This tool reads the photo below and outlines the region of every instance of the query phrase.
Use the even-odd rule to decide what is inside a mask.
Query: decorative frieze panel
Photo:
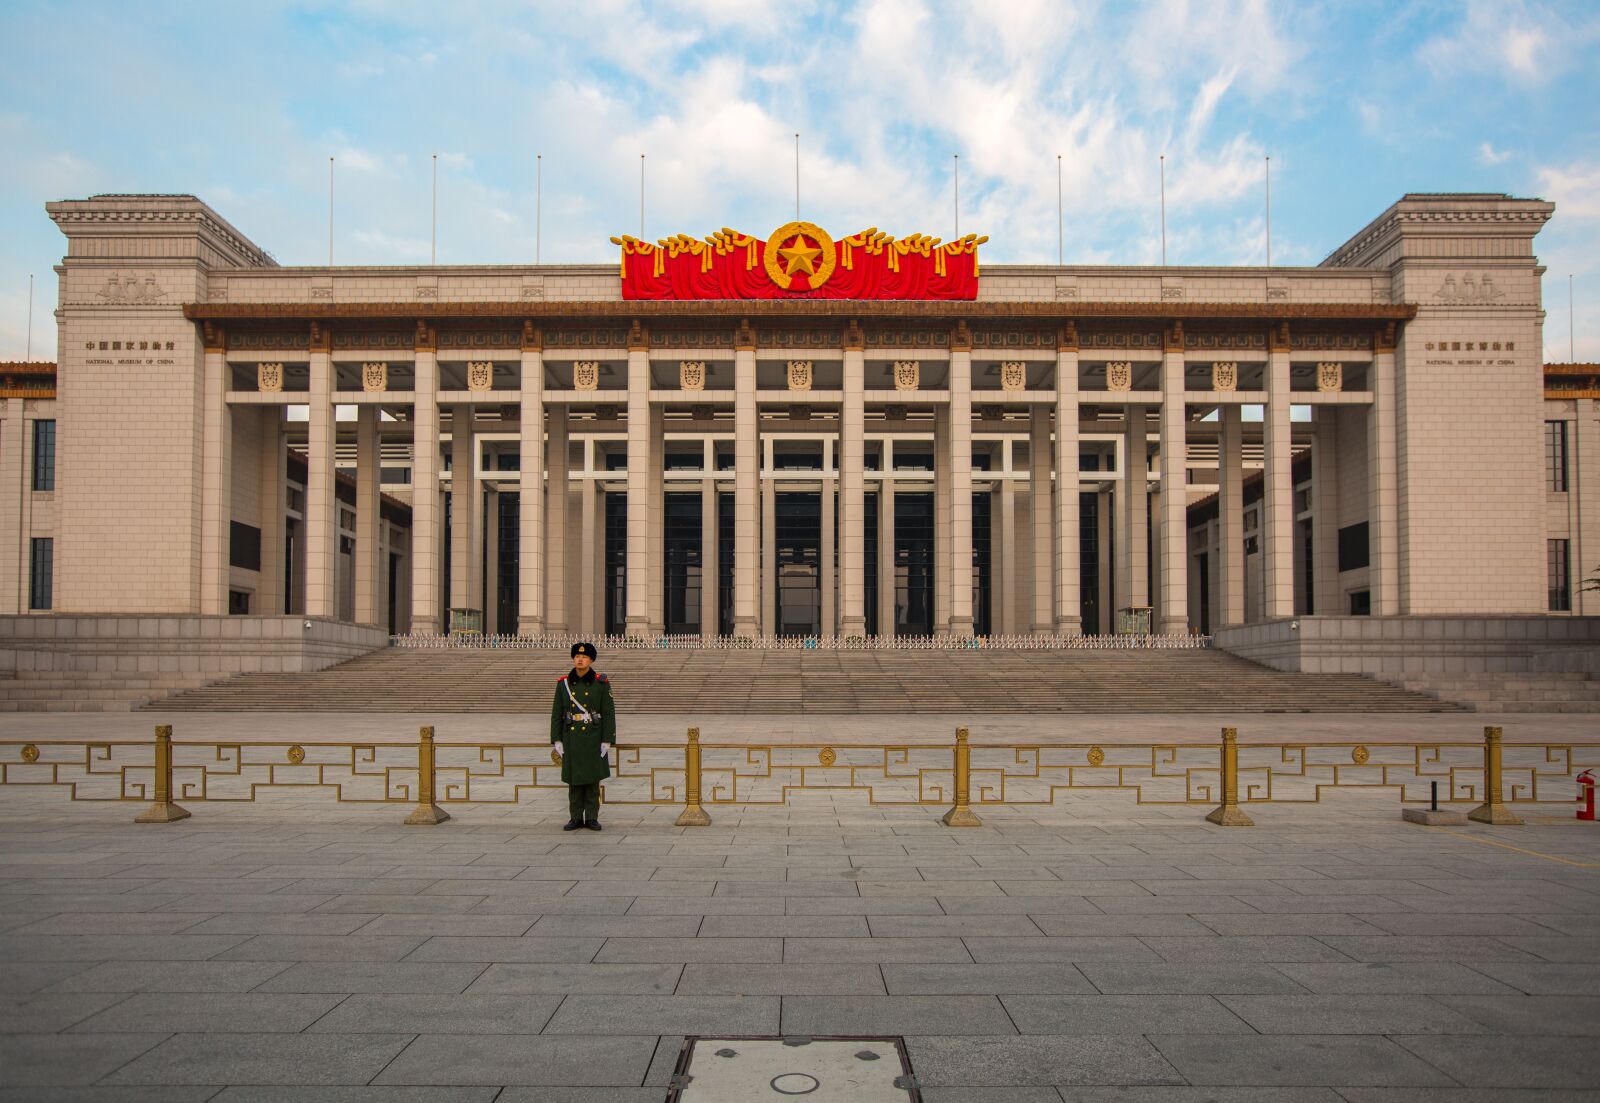
[[[1494,285],[1492,274],[1488,273],[1475,274],[1469,273],[1447,273],[1439,290],[1434,293],[1435,298],[1448,305],[1490,305],[1504,297],[1504,292]]]
[[[129,305],[156,303],[163,300],[166,293],[160,286],[153,272],[139,273],[109,273],[96,293],[99,298],[108,304]]]
[[[1290,347],[1296,350],[1334,350],[1355,351],[1370,350],[1372,346],[1372,332],[1368,330],[1349,332],[1304,332],[1301,328],[1291,332]]]
[[[262,393],[281,393],[283,389],[283,363],[269,363],[263,362],[257,365],[257,383],[258,391]]]
[[[1319,392],[1326,393],[1334,393],[1342,391],[1343,379],[1343,365],[1338,362],[1323,362],[1317,364],[1317,384]]]
[[[1057,342],[1055,329],[1023,329],[1007,330],[978,328],[972,331],[972,342],[975,349],[1022,348],[1055,350]]]
[[[664,349],[707,348],[731,348],[733,344],[732,329],[712,330],[701,330],[680,328],[668,328],[659,324],[653,324],[650,333],[651,347]]]
[[[599,361],[576,361],[574,365],[573,384],[576,391],[594,391],[598,390],[599,374]]]
[[[790,360],[787,365],[787,382],[789,391],[803,392],[812,390],[813,374],[813,362],[808,360]]]
[[[1106,366],[1107,390],[1115,392],[1126,392],[1131,390],[1132,380],[1132,363],[1125,361],[1119,362],[1108,362]]]
[[[868,328],[865,344],[869,347],[947,348],[950,343],[950,332],[948,328],[932,329],[912,326],[880,327]]]
[[[362,369],[362,380],[363,390],[368,393],[377,393],[386,391],[388,384],[388,367],[387,362],[363,362]]]
[[[920,361],[914,360],[894,361],[893,368],[895,389],[902,392],[918,390],[920,385]]]
[[[473,361],[467,363],[468,383],[468,390],[476,392],[487,392],[493,389],[493,372],[494,366],[492,361]]]
[[[837,329],[817,328],[773,328],[759,327],[757,331],[757,343],[764,348],[816,348],[837,349],[841,347],[842,335]]]
[[[1184,334],[1184,348],[1194,350],[1266,350],[1266,337],[1264,332],[1197,332],[1191,327],[1186,327]]]
[[[629,331],[627,327],[584,326],[580,328],[557,328],[547,329],[545,334],[547,347],[584,348],[625,348],[628,344]]]
[[[408,330],[354,330],[341,326],[335,328],[332,333],[332,341],[334,349],[356,349],[379,348],[408,349],[413,347],[413,333]]]
[[[228,333],[228,348],[242,350],[289,349],[305,350],[309,348],[309,334],[303,330],[295,332],[243,331],[230,327]]]
[[[702,361],[687,361],[680,361],[679,368],[679,374],[680,388],[685,391],[704,391],[706,381],[706,363]]]
[[[1001,364],[1000,370],[1002,389],[1008,392],[1015,392],[1025,390],[1027,381],[1025,361],[1009,361]]]
[[[1145,348],[1158,350],[1162,348],[1162,334],[1158,331],[1088,331],[1083,333],[1081,339],[1083,347],[1092,348]]]
[[[1236,362],[1213,362],[1212,367],[1212,390],[1216,392],[1230,393],[1237,390],[1238,380],[1238,366]]]
[[[515,330],[497,330],[441,330],[438,335],[440,348],[456,349],[469,348],[517,348],[520,344],[520,333]]]

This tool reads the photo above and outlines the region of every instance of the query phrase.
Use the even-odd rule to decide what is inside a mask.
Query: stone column
[[[647,554],[650,565],[650,598],[649,621],[651,633],[657,635],[665,632],[665,516],[664,485],[664,409],[652,404],[649,419],[651,435],[649,453],[649,523]]]
[[[593,477],[593,463],[586,463],[584,476],[578,483],[580,533],[578,542],[580,558],[575,574],[576,581],[571,591],[569,624],[577,635],[604,635],[606,628],[606,592],[607,576],[604,558],[605,538],[603,530],[604,490],[599,480]],[[592,460],[592,448],[585,450]]]
[[[230,560],[232,466],[232,412],[226,402],[229,379],[224,348],[220,345],[204,349],[202,449],[201,572],[199,611],[205,615],[222,615],[228,612]],[[313,360],[327,354],[313,351]]]
[[[354,578],[356,623],[374,625],[380,623],[383,606],[380,596],[382,550],[379,537],[380,517],[381,453],[379,431],[379,406],[361,404],[357,409],[357,441],[356,468],[357,486]]]
[[[477,609],[483,613],[482,588],[482,558],[483,515],[480,490],[475,473],[477,444],[473,422],[473,407],[466,403],[452,408],[451,597],[451,608]]]
[[[1162,366],[1161,455],[1161,526],[1160,555],[1161,599],[1157,631],[1167,635],[1184,635],[1189,631],[1188,602],[1187,468],[1186,413],[1183,338],[1181,325],[1175,324],[1167,329]]]
[[[650,462],[652,454],[649,392],[650,374],[648,345],[637,322],[629,336],[628,363],[627,447],[627,574],[626,635],[643,636],[650,633],[653,560],[650,538],[652,527],[650,493],[652,482]]]
[[[701,485],[701,575],[702,579],[701,598],[701,635],[710,638],[719,634],[719,612],[718,603],[720,584],[718,513],[718,499],[715,479],[705,478]]]
[[[1238,404],[1228,403],[1220,406],[1218,522],[1219,561],[1216,618],[1218,625],[1227,626],[1245,623],[1245,557],[1243,523],[1242,411]]]
[[[971,337],[963,323],[953,335],[950,368],[949,431],[948,435],[951,539],[950,568],[950,634],[959,637],[971,637],[974,631],[973,496],[972,456]]]
[[[335,490],[336,411],[332,400],[333,370],[328,330],[313,325],[310,359],[310,378],[306,492],[305,497],[306,540],[306,616],[333,618],[337,616],[337,505]]]
[[[819,498],[821,517],[819,580],[820,634],[825,637],[834,635],[837,627],[836,608],[836,578],[835,483],[832,473],[831,442],[824,440],[824,460]]]
[[[933,635],[938,636],[948,635],[950,630],[951,600],[951,560],[953,548],[951,518],[950,410],[948,405],[935,407],[934,438],[934,604]]]
[[[840,432],[840,532],[842,613],[840,631],[845,636],[865,635],[864,600],[864,333],[857,321],[851,320],[846,327],[843,344],[842,393]]]
[[[1373,401],[1368,413],[1368,506],[1371,613],[1376,616],[1391,616],[1401,614],[1398,500],[1398,459],[1396,409],[1395,344],[1393,330],[1379,330],[1375,341],[1371,385]]]
[[[1313,497],[1313,579],[1312,610],[1315,615],[1337,615],[1343,612],[1339,605],[1338,536],[1340,521],[1337,456],[1339,408],[1335,406],[1319,406],[1314,408],[1314,428],[1312,493]]]
[[[895,485],[892,477],[885,477],[880,484],[878,504],[878,549],[877,572],[878,594],[878,635],[891,640],[896,634],[897,578],[895,552]],[[890,457],[886,447],[885,465],[887,475],[893,474],[887,469]]]
[[[499,540],[500,492],[491,488],[485,488],[482,494],[483,508],[483,624],[485,634],[498,635],[502,630],[499,620],[499,599],[500,547]]]
[[[261,508],[261,548],[262,566],[257,595],[257,614],[280,615],[285,612],[285,540],[287,503],[286,450],[283,406],[272,405],[261,408],[262,429],[259,460]]]
[[[1112,609],[1112,624],[1114,629],[1116,612],[1123,608],[1149,605],[1148,581],[1147,476],[1148,461],[1147,412],[1143,405],[1126,407],[1126,428],[1124,448],[1124,467],[1121,491],[1118,495],[1116,545],[1116,609]]]
[[[735,335],[735,418],[734,603],[733,632],[738,637],[753,637],[759,634],[758,556],[759,526],[759,426],[756,387],[756,345],[754,329],[742,321]]]
[[[1291,422],[1290,359],[1287,323],[1270,334],[1267,376],[1268,401],[1264,409],[1264,495],[1262,501],[1262,539],[1265,580],[1263,619],[1292,617],[1294,613],[1293,538],[1294,527]]]
[[[1018,555],[1015,493],[1013,483],[1003,477],[994,488],[995,501],[990,517],[998,519],[998,540],[992,528],[990,538],[991,576],[992,592],[998,595],[993,602],[991,621],[992,633],[1004,635],[1014,634],[1017,630],[1017,563]],[[1007,459],[1005,467],[1008,474],[1010,443],[1005,443]]]
[[[542,359],[542,333],[526,323],[523,334],[521,356],[519,452],[520,458],[518,565],[518,634],[526,636],[540,636],[545,632],[545,559],[543,541],[545,525],[545,451],[544,370]]]
[[[1079,355],[1076,328],[1068,326],[1058,338],[1055,432],[1055,466],[1056,470],[1054,511],[1055,533],[1054,632],[1059,635],[1076,635],[1082,632],[1080,581],[1080,455],[1078,368]]]
[[[0,614],[19,614],[27,612],[31,558],[31,537],[24,520],[25,508],[31,489],[31,475],[28,460],[28,427],[24,415],[24,398],[0,398],[3,421],[0,425]]]
[[[545,553],[546,575],[546,631],[558,635],[569,630],[569,608],[573,614],[579,613],[581,603],[568,601],[567,553],[569,466],[568,410],[565,404],[552,404],[548,410],[546,454]],[[579,564],[578,578],[583,579],[585,570],[603,570],[603,564]],[[581,625],[570,625],[574,628],[585,628]],[[596,630],[603,632],[603,624]]]
[[[1033,607],[1030,627],[1034,634],[1047,635],[1054,633],[1054,530],[1052,519],[1053,488],[1051,484],[1052,449],[1050,425],[1051,412],[1048,406],[1036,405],[1031,408],[1029,449],[1033,579]]]
[[[440,433],[437,401],[438,379],[435,336],[433,331],[419,325],[416,351],[413,412],[412,526],[410,539],[412,634],[438,634],[443,628],[440,606],[440,540],[442,521],[439,498]]]
[[[774,480],[770,473],[764,473],[761,482],[761,552],[760,556],[761,634],[765,636],[777,635],[777,553]],[[770,472],[772,468],[770,454],[770,441],[765,441],[763,451],[763,472]]]

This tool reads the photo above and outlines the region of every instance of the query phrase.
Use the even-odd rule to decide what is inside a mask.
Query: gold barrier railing
[[[1329,792],[1388,789],[1410,804],[1429,800],[1437,786],[1440,801],[1476,804],[1472,818],[1498,824],[1518,822],[1508,805],[1571,800],[1577,773],[1600,766],[1600,743],[1505,743],[1498,728],[1488,728],[1482,741],[1407,743],[1240,743],[1228,728],[1220,744],[973,744],[961,728],[953,744],[862,745],[703,743],[693,728],[686,744],[626,744],[616,747],[603,800],[618,806],[682,806],[681,826],[710,823],[707,805],[783,806],[797,793],[859,794],[878,807],[947,806],[950,826],[976,826],[983,807],[1049,806],[1065,795],[1097,791],[1130,793],[1138,805],[1216,805],[1211,820],[1224,826],[1249,826],[1243,806],[1268,803],[1317,803]],[[153,741],[0,742],[0,786],[59,788],[75,801],[151,801],[139,822],[172,822],[189,814],[178,802],[245,803],[269,794],[324,791],[344,803],[414,803],[408,823],[438,823],[449,818],[443,803],[517,804],[529,793],[564,788],[549,743],[437,742],[428,726],[415,743],[178,742],[164,724]]]

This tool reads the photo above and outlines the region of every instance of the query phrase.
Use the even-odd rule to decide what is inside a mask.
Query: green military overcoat
[[[551,710],[550,743],[563,742],[565,750],[562,760],[562,782],[569,785],[582,785],[598,782],[610,776],[609,760],[600,753],[601,743],[615,744],[615,708],[608,679],[592,669],[580,678],[575,669],[558,681]],[[586,709],[591,718],[587,721],[581,718]]]

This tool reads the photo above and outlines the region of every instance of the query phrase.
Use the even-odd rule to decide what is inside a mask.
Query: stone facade
[[[1540,271],[1531,243],[1553,206],[1499,195],[1407,195],[1316,268],[983,267],[977,302],[622,302],[616,265],[284,269],[195,197],[110,195],[48,205],[69,243],[60,271],[57,485],[50,502],[29,494],[26,532],[55,534],[55,612],[78,614],[290,613],[422,634],[460,627],[499,633],[719,631],[752,636],[794,632],[793,610],[812,602],[811,634],[890,633],[921,576],[897,494],[930,495],[931,612],[922,627],[938,635],[1110,632],[1148,613],[1152,630],[1177,634],[1317,613],[1407,616],[1544,614],[1549,540],[1569,532],[1579,557],[1582,522],[1543,494]],[[20,482],[9,398],[0,454],[7,497]],[[668,548],[688,549],[698,588],[691,617]],[[700,498],[688,529],[670,508]],[[816,527],[797,539],[787,509]]]

